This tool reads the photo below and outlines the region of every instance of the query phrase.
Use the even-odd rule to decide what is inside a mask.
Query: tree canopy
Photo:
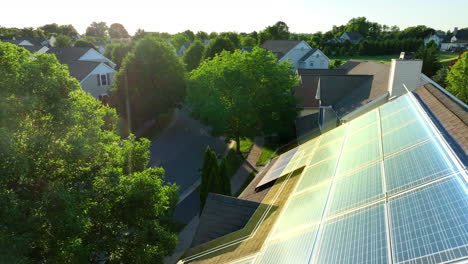
[[[108,33],[111,38],[129,38],[130,36],[125,28],[122,24],[118,23],[115,23],[111,24],[108,30]]]
[[[424,60],[423,61],[422,72],[428,76],[431,77],[437,73],[437,71],[441,68],[441,64],[438,59],[438,55],[439,49],[438,45],[434,43],[435,42],[431,40],[426,46],[421,46],[418,50],[416,54],[416,58]]]
[[[101,104],[91,96],[83,91],[75,78],[70,77],[68,70],[52,54],[38,54],[33,57],[25,49],[6,43],[0,43],[0,164],[0,252],[4,263],[98,263],[103,255],[112,263],[163,263],[163,257],[171,253],[177,242],[176,234],[172,230],[170,217],[177,200],[177,187],[163,183],[164,170],[160,168],[147,168],[149,157],[149,141],[145,139],[137,140],[132,136],[125,140],[116,134],[116,114],[114,110]]]
[[[234,45],[230,39],[226,37],[219,36],[212,40],[211,39],[210,44],[207,48],[205,52],[205,58],[212,58],[217,54],[222,52],[223,51],[233,51],[236,49]]]
[[[279,21],[272,26],[269,26],[259,33],[259,45],[263,44],[266,40],[288,40],[290,36],[289,28],[285,22],[280,21]]]
[[[212,126],[214,134],[222,134],[237,141],[238,150],[240,150],[240,137],[251,137],[261,133],[270,134],[276,133],[285,134],[291,131],[296,115],[296,99],[292,94],[298,84],[298,80],[292,69],[292,65],[286,62],[278,63],[276,56],[261,48],[254,48],[251,53],[241,53],[239,50],[231,53],[225,51],[210,60],[206,60],[196,69],[190,73],[187,91],[187,102],[192,108],[195,117]]]
[[[468,104],[468,52],[464,52],[458,60],[452,67],[448,74],[447,79],[448,86],[447,90],[453,94],[463,102]]]
[[[183,60],[186,65],[187,71],[190,71],[198,67],[204,57],[205,47],[199,40],[193,42],[185,52],[183,56]]]
[[[65,35],[59,35],[56,37],[56,41],[54,45],[56,47],[70,47],[71,45],[72,39],[69,37]]]
[[[56,34],[60,34],[65,35],[71,38],[76,38],[78,34],[77,30],[71,24],[67,25],[59,25],[55,23],[51,23],[53,24],[47,24],[40,27],[38,28],[44,31],[47,35]]]
[[[88,36],[92,36],[97,37],[104,38],[108,37],[108,29],[109,29],[106,23],[104,22],[93,22],[87,27],[86,31],[86,35]]]
[[[178,50],[179,49],[185,44],[190,41],[188,36],[186,34],[182,33],[178,33],[178,34],[173,35],[170,40],[171,44]]]
[[[158,115],[174,107],[183,100],[185,92],[185,70],[183,64],[172,48],[163,40],[152,36],[146,36],[137,42],[125,59],[119,71],[116,76],[115,86],[111,92],[114,98],[112,103],[116,108],[120,116],[128,118],[133,129],[137,129],[143,125],[145,121],[157,119]]]
[[[124,43],[111,43],[106,46],[106,48],[104,56],[108,58],[115,63],[116,63],[116,70],[119,70],[122,64],[124,59],[127,55],[129,52],[131,48],[130,44]]]

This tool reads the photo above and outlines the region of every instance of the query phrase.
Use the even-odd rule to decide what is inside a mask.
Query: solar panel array
[[[440,263],[448,261],[468,259],[468,186],[465,178],[466,172],[449,153],[440,140],[415,98],[408,94],[384,105],[299,147],[280,160],[288,159],[288,164],[283,164],[281,176],[300,167],[305,166],[293,193],[286,203],[262,250],[253,263]]]

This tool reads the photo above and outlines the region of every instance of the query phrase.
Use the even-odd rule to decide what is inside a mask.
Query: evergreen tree
[[[221,194],[230,196],[231,194],[231,181],[230,176],[228,173],[227,163],[227,159],[224,157],[221,162],[220,166],[219,167],[219,177],[221,180],[222,191]]]

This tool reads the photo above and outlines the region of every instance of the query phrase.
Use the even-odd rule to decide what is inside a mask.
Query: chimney
[[[420,84],[420,78],[422,66],[422,60],[414,59],[414,54],[402,52],[399,59],[392,59],[391,63],[389,79],[388,87],[389,97],[393,97],[402,95],[407,92],[403,84],[404,84],[410,92],[417,88]]]

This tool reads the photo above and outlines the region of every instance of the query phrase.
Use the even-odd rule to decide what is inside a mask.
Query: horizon
[[[215,7],[217,3],[213,0],[203,0],[196,2],[188,2],[184,1],[175,3],[141,1],[140,4],[148,4],[149,8],[142,8],[134,4],[128,4],[120,0],[112,2],[105,0],[95,4],[89,0],[84,0],[70,15],[66,7],[58,0],[52,0],[51,6],[57,6],[46,16],[42,15],[38,16],[37,10],[41,10],[40,3],[28,0],[25,2],[6,2],[6,10],[18,10],[24,6],[30,6],[21,17],[13,12],[7,12],[0,17],[0,26],[21,28],[28,27],[36,28],[47,24],[56,23],[60,25],[67,24],[73,25],[80,34],[84,34],[88,26],[93,22],[106,22],[108,26],[113,23],[121,23],[132,36],[140,28],[148,32],[165,32],[173,34],[187,30],[211,32],[258,32],[279,21],[283,21],[289,26],[290,32],[310,34],[320,31],[325,32],[331,30],[334,25],[338,26],[346,24],[351,18],[364,16],[370,21],[389,26],[397,26],[402,30],[410,26],[425,25],[436,30],[451,31],[456,27],[461,28],[468,26],[468,22],[462,8],[454,9],[449,7],[465,4],[462,0],[456,0],[448,6],[434,0],[425,1],[415,0],[410,1],[396,0],[384,12],[375,1],[361,0],[358,4],[343,0],[333,0],[324,5],[318,5],[319,1],[294,0],[285,7],[278,0],[249,2],[245,0],[240,1],[230,8],[230,12],[224,12],[227,7]],[[376,1],[384,4],[384,0]],[[432,15],[437,13],[437,19]],[[97,7],[90,9],[90,5]],[[183,9],[178,8],[185,4]],[[163,10],[158,12],[153,10]]]

